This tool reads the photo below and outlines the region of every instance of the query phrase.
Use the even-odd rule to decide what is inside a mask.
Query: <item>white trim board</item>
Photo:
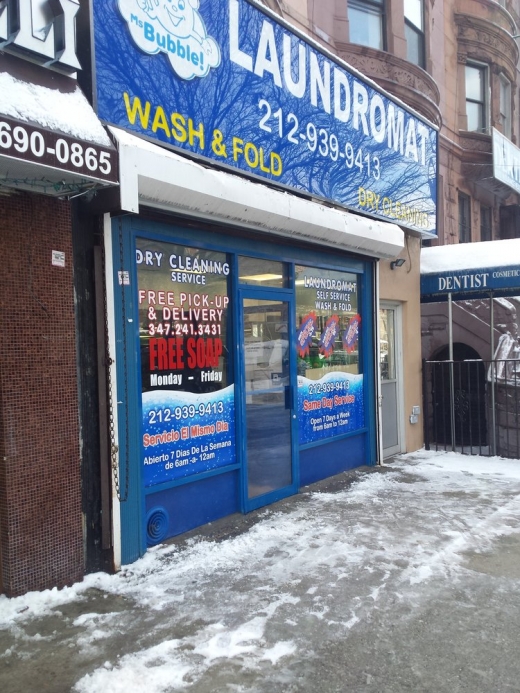
[[[404,232],[395,224],[366,218],[341,209],[329,207],[236,175],[205,166],[149,142],[118,128],[109,126],[119,151],[120,175],[120,201],[122,210],[138,214],[140,204],[201,218],[268,232],[273,234],[385,259],[395,258],[404,247]]]

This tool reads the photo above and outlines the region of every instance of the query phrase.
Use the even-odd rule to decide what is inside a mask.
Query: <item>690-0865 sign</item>
[[[83,141],[24,123],[3,116],[0,120],[0,153],[20,160],[38,163],[84,176],[105,180],[109,182],[117,182],[116,152],[111,148]]]

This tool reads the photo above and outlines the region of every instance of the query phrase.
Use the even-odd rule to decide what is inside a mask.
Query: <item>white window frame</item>
[[[502,128],[502,134],[509,139],[511,139],[511,128],[512,124],[511,111],[511,82],[503,73],[499,73],[499,121]]]
[[[464,76],[466,115],[468,117],[467,103],[477,104],[481,104],[482,126],[479,128],[470,128],[469,119],[467,125],[467,131],[478,132],[485,134],[489,134],[489,126],[490,122],[489,113],[489,65],[482,63],[472,61],[468,61],[465,66],[465,74]],[[467,68],[478,70],[483,75],[482,86],[482,100],[476,100],[472,98],[468,98],[467,91]]]
[[[385,381],[381,380],[381,371],[380,367],[381,353],[380,334],[378,334],[378,346],[379,350],[378,356],[381,418],[381,442],[382,458],[384,459],[406,451],[406,444],[405,414],[404,391],[404,367],[403,344],[403,304],[399,302],[380,300],[378,315],[378,333],[379,333],[380,310],[390,310],[394,311],[394,322],[395,352],[394,356],[395,378]],[[395,383],[396,406],[397,436],[398,440],[395,446],[384,448],[383,437],[382,410],[383,382]]]
[[[426,64],[426,49],[425,26],[425,5],[424,0],[420,0],[420,24],[417,24],[413,17],[407,15],[406,0],[405,0],[404,7],[405,29],[405,36],[407,40],[407,58],[410,62],[410,54],[408,42],[408,32],[412,32],[416,38],[417,36],[419,43],[419,58],[417,62],[411,61],[412,62],[425,70]]]
[[[370,15],[379,17],[380,36],[380,44],[376,47],[369,42],[357,44],[364,45],[379,50],[386,50],[386,23],[385,18],[386,4],[386,0],[353,0],[347,4],[347,15],[349,18],[349,42],[354,43],[358,43],[354,38],[352,30],[352,23],[349,12],[349,8],[364,13],[367,17]]]

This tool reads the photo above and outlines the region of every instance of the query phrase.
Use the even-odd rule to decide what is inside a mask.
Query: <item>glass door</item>
[[[280,301],[273,293],[251,292],[243,291],[242,295],[243,387],[244,435],[243,450],[245,457],[245,510],[251,510],[297,491],[293,449],[295,438],[293,432],[296,419],[295,406],[295,389],[292,381],[291,316],[291,302],[285,293]]]
[[[382,407],[382,426],[383,454],[385,458],[401,452],[401,443],[402,435],[401,431],[402,411],[400,391],[400,372],[399,343],[400,331],[399,306],[382,306],[379,313],[380,323],[380,363]]]

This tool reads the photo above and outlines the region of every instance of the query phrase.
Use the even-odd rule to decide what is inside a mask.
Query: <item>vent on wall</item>
[[[160,542],[166,538],[169,526],[169,516],[167,511],[162,507],[155,507],[148,512],[146,520],[146,527],[147,545],[152,546]]]

